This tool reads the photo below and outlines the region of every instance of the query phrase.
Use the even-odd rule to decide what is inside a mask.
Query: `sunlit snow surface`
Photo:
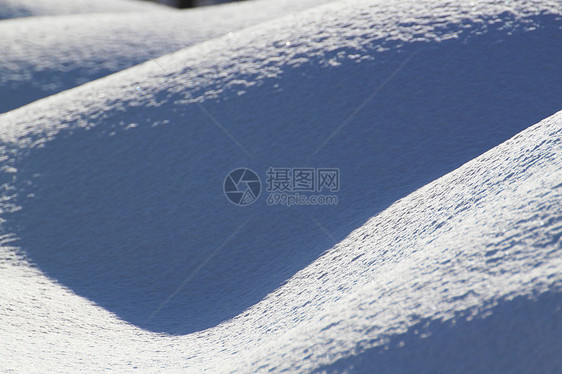
[[[329,0],[260,0],[257,6],[254,1],[173,12],[164,7],[156,7],[156,11],[109,14],[76,14],[64,16],[18,19],[0,23],[0,48],[3,52],[0,56],[0,112],[5,112],[31,102],[160,56],[203,41],[232,33],[252,25],[331,1]],[[89,0],[85,3],[102,7],[103,2]],[[134,4],[151,4],[130,0]],[[0,9],[5,5],[0,0]]]
[[[146,1],[122,0],[54,0],[0,0],[0,19],[5,19],[35,16],[47,16],[56,15],[92,13],[125,13],[141,11],[156,11],[167,10],[167,8],[161,5]]]
[[[562,371],[562,217],[562,65],[562,7],[559,2],[340,1],[320,6],[213,39],[49,97],[0,115],[3,239],[0,261],[0,370],[18,372],[172,370],[222,372],[288,371],[458,373],[470,372],[555,373]],[[262,172],[269,166],[339,167],[341,171],[340,204],[336,207],[268,207],[263,200],[244,208],[231,205],[222,193],[222,180],[231,169],[243,166]],[[102,47],[99,58],[116,53]],[[87,57],[96,44],[87,44]]]

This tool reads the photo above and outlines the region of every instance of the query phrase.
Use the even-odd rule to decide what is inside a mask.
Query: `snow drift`
[[[116,13],[146,11],[165,11],[169,8],[155,3],[130,0],[74,0],[70,1],[62,0],[0,0],[0,19],[4,19],[34,16],[44,16],[89,13]]]
[[[561,261],[561,238],[562,116],[560,112],[465,165],[409,195],[375,217],[259,303],[234,319],[213,328],[184,336],[164,336],[143,331],[124,323],[103,309],[90,304],[18,260],[10,248],[6,246],[1,268],[4,285],[0,290],[0,298],[4,307],[0,326],[6,342],[12,342],[1,350],[5,367],[29,372],[38,367],[55,370],[170,370],[227,372],[279,370],[304,371],[351,371],[368,372],[375,368],[382,372],[443,372],[460,373],[472,371],[529,373],[533,372],[556,373],[562,366],[560,359]],[[26,354],[37,354],[41,361],[19,360]]]
[[[34,18],[0,22],[0,49],[4,52],[0,56],[0,112],[5,112],[36,100],[59,92],[205,40],[228,34],[252,25],[327,2],[329,0],[277,0],[234,3],[213,7],[182,11],[149,12],[120,14],[93,14]]]
[[[37,364],[17,360],[28,350],[48,350],[41,367],[72,368],[208,369],[216,371],[298,370],[360,370],[375,366],[394,372],[420,367],[426,371],[464,372],[476,361],[487,371],[557,371],[559,361],[560,247],[561,113],[498,145],[559,109],[562,90],[560,3],[552,2],[479,3],[338,1],[187,48],[0,115],[0,134],[3,150],[5,259],[1,277],[10,284],[0,296],[7,307],[0,328],[13,341],[21,340],[22,329],[34,338],[3,350],[11,368]],[[242,165],[263,173],[270,166],[339,167],[342,177],[338,207],[268,207],[262,199],[246,209],[230,205],[221,191],[225,174]],[[459,333],[472,351],[448,344]],[[536,335],[518,322],[531,317]],[[450,357],[427,356],[449,346]],[[86,354],[89,342],[96,344],[95,355]],[[540,355],[538,362],[529,359],[535,348]],[[512,336],[513,346],[501,345]],[[55,346],[41,344],[55,338]],[[84,357],[80,363],[68,357]]]

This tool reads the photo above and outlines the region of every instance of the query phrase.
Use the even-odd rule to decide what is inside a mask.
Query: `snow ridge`
[[[4,371],[135,371],[253,372],[278,371],[315,372],[370,371],[374,366],[384,372],[557,372],[560,367],[561,255],[562,131],[561,3],[546,1],[414,1],[339,0],[208,40],[0,114],[2,248],[0,252],[0,368]],[[263,198],[246,209],[230,205],[221,190],[227,172],[244,165],[262,174],[270,166],[339,167],[342,178],[338,207],[268,207]]]
[[[2,72],[0,79],[0,112],[5,112],[36,100],[79,85],[203,41],[231,33],[262,22],[328,2],[328,0],[279,0],[275,1],[258,1],[235,3],[186,11],[140,12],[123,14],[92,14],[22,19],[0,23],[0,32],[3,36],[0,43],[3,53],[0,57],[0,68]]]

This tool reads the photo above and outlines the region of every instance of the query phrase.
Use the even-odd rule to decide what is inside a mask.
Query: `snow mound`
[[[0,357],[5,368],[28,372],[39,366],[45,370],[170,370],[228,372],[282,371],[369,372],[375,367],[382,372],[472,372],[557,373],[561,367],[560,314],[562,307],[562,215],[562,113],[561,111],[465,165],[407,196],[373,218],[262,301],[239,316],[216,327],[184,336],[163,336],[134,328],[55,283],[17,259],[11,247],[4,248],[0,271],[4,286],[0,290],[2,306],[0,329],[4,338]],[[34,361],[19,359],[27,354],[40,358]]]
[[[562,68],[552,54],[561,41],[559,16],[550,9],[527,6],[525,1],[509,12],[494,3],[484,3],[468,22],[460,8],[434,3],[417,10],[404,5],[365,1],[356,3],[336,2],[290,17],[195,46],[50,97],[0,116],[1,135],[5,145],[7,189],[14,212],[7,211],[7,232],[15,233],[26,256],[48,275],[128,321],[151,330],[179,334],[203,330],[235,316],[264,297],[338,241],[392,203],[491,148],[559,109],[562,96]],[[268,207],[265,197],[247,209],[231,205],[222,192],[224,177],[232,170],[243,165],[259,172],[265,182],[265,171],[271,166],[339,167],[342,183],[338,206],[292,207]],[[198,276],[171,299],[167,299],[192,271]],[[424,16],[437,8],[442,14],[438,23]],[[388,21],[397,17],[408,21],[387,28]]]
[[[70,1],[64,0],[0,0],[0,19],[4,19],[35,16],[45,16],[86,13],[106,13],[129,12],[164,10],[165,11],[171,9],[155,3],[130,0],[74,0]]]
[[[323,370],[338,372],[348,369],[366,373],[369,368],[380,368],[381,372],[522,372],[557,372],[562,366],[560,339],[562,300],[562,111],[530,128],[490,151],[400,200],[356,230],[327,253],[298,274],[256,307],[264,315],[263,320],[275,320],[285,329],[271,345],[260,346],[252,356],[267,368],[296,370],[313,369],[322,361],[329,362]],[[299,357],[308,350],[307,362],[301,363]],[[348,338],[352,331],[358,334],[354,339]],[[290,316],[279,322],[279,315]]]
[[[252,25],[328,2],[328,0],[278,0],[274,1],[254,1],[228,4],[185,11],[117,14],[76,15],[13,20],[0,22],[0,49],[4,52],[0,56],[0,112],[5,112],[39,99],[194,44],[202,41],[231,33]]]
[[[31,352],[41,352],[41,368],[66,371],[140,368],[149,371],[167,369],[221,372],[366,370],[373,365],[392,372],[403,370],[466,372],[475,367],[484,371],[555,372],[558,366],[560,320],[561,146],[562,112],[557,113],[562,97],[561,5],[557,2],[478,2],[341,0],[198,44],[0,115],[3,241],[0,277],[7,286],[0,291],[3,306],[0,332],[19,344],[1,347],[0,362],[21,372],[39,363],[20,360]],[[231,205],[222,192],[225,176],[236,167],[250,167],[263,178],[269,166],[340,168],[341,182],[338,206],[269,207],[264,196],[248,208]],[[458,334],[469,349],[451,343]]]

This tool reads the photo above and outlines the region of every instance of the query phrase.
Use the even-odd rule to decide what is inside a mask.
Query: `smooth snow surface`
[[[562,274],[561,244],[562,174],[562,111],[478,158],[399,201],[372,219],[265,299],[235,319],[201,332],[179,337],[156,335],[134,328],[48,279],[22,261],[6,246],[2,263],[2,342],[3,367],[28,372],[37,367],[47,370],[112,369],[120,371],[137,368],[149,371],[185,368],[226,372],[291,369],[300,371],[362,368],[365,373],[376,366],[382,372],[484,372],[557,373],[562,367],[560,352]],[[35,361],[20,359],[27,355],[34,357]]]
[[[21,19],[0,22],[0,48],[3,52],[0,57],[0,112],[5,112],[36,100],[59,92],[205,40],[229,34],[252,25],[331,1],[327,0],[268,0],[243,2],[183,11],[151,12],[119,14],[93,14]]]
[[[0,115],[3,240],[0,262],[0,369],[7,371],[142,371],[183,370],[218,372],[416,372],[556,373],[562,371],[562,238],[562,49],[562,5],[555,1],[408,1],[338,0],[210,40],[146,62]],[[223,178],[235,167],[250,167],[264,177],[268,166],[338,167],[342,173],[338,206],[269,207],[263,197],[248,208],[229,204],[222,192]],[[136,62],[119,55],[125,65],[112,65],[117,71]],[[87,44],[84,53],[95,55],[96,43]],[[115,53],[100,41],[100,55]],[[179,48],[174,40],[158,54]]]
[[[113,13],[164,10],[168,10],[167,7],[151,2],[146,1],[124,0],[0,0],[0,19],[16,18],[34,16],[44,16],[89,13]]]

